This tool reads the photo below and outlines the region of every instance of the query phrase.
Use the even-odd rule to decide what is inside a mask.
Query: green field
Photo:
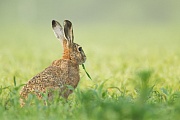
[[[95,30],[90,27],[87,31],[85,27],[79,28],[75,28],[75,41],[82,45],[87,56],[87,60],[85,64],[87,71],[91,75],[92,80],[89,79],[81,67],[81,80],[76,90],[70,97],[67,103],[62,100],[55,102],[51,105],[47,106],[37,103],[37,105],[28,105],[23,108],[20,108],[18,98],[19,100],[19,86],[35,75],[46,67],[51,64],[52,61],[61,57],[62,51],[60,43],[56,40],[50,27],[35,27],[21,28],[17,31],[12,31],[11,35],[7,36],[8,33],[2,35],[0,40],[7,39],[1,42],[0,67],[1,67],[0,112],[0,118],[4,120],[7,119],[62,119],[119,119],[178,119],[180,110],[180,105],[179,101],[180,95],[179,89],[180,71],[180,52],[178,37],[178,28],[171,28],[167,31],[161,28],[148,29],[148,33],[144,28],[136,28],[139,31],[134,30],[135,28],[124,29],[122,28],[118,29],[109,27],[112,32],[110,33],[100,27]]]
[[[145,22],[140,24],[119,22],[109,18],[105,20],[105,13],[101,16],[104,20],[98,20],[100,16],[89,19],[88,15],[78,21],[77,17],[72,15],[72,22],[74,26],[75,42],[81,45],[87,56],[87,60],[85,64],[87,72],[92,76],[92,81],[88,77],[80,65],[81,80],[77,88],[66,102],[63,98],[56,99],[46,107],[32,96],[29,97],[27,105],[21,108],[19,104],[19,92],[23,85],[31,78],[43,70],[51,64],[53,60],[61,58],[62,52],[62,47],[60,43],[55,37],[51,27],[51,20],[57,16],[52,10],[47,13],[48,17],[45,15],[41,15],[47,20],[37,21],[41,18],[36,18],[36,20],[28,21],[16,18],[16,21],[11,22],[10,16],[3,15],[1,10],[0,15],[5,17],[1,18],[2,27],[0,27],[0,77],[0,120],[21,119],[29,120],[36,119],[40,120],[48,119],[57,120],[61,119],[68,120],[103,120],[107,119],[116,120],[138,120],[142,119],[147,120],[178,120],[180,116],[180,34],[180,25],[177,21],[180,17],[175,17],[174,21],[162,23]],[[73,12],[78,14],[84,8],[85,2],[73,8],[81,8]],[[98,15],[104,11],[108,5],[108,2],[101,11],[97,12]],[[60,18],[56,19],[61,22],[67,18],[58,16]],[[115,2],[112,11],[118,7]],[[2,2],[7,8],[6,2]],[[33,101],[34,105],[30,105],[31,101]],[[90,6],[95,5],[89,2]],[[110,11],[107,16],[112,14]],[[42,5],[41,7],[47,7]],[[15,2],[12,6],[16,4]],[[5,8],[0,8],[6,10]]]

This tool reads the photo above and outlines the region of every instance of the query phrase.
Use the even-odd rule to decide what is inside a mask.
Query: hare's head
[[[74,44],[74,39],[72,23],[68,20],[65,20],[64,23],[64,27],[61,26],[60,23],[54,20],[52,20],[52,27],[54,31],[56,37],[60,40],[62,44],[64,49],[63,58],[64,59],[69,59],[75,62],[80,65],[84,63],[86,61],[86,57],[84,52],[81,46],[75,43]]]

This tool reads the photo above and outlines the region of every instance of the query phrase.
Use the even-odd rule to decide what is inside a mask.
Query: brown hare
[[[61,26],[57,21],[53,20],[52,21],[52,27],[56,37],[61,41],[63,48],[63,52],[62,59],[56,60],[52,62],[52,64],[43,71],[35,76],[31,79],[29,80],[27,84],[25,84],[20,93],[20,102],[21,106],[24,106],[25,102],[25,101],[28,97],[29,92],[30,93],[34,94],[40,99],[42,98],[42,94],[48,92],[48,98],[51,99],[53,95],[52,95],[50,91],[59,91],[59,95],[67,99],[69,95],[73,92],[71,88],[69,90],[67,86],[71,86],[75,89],[77,86],[80,79],[79,70],[79,65],[83,64],[86,60],[86,56],[81,46],[75,43],[74,44],[74,39],[72,23],[68,20],[64,20],[64,27]]]

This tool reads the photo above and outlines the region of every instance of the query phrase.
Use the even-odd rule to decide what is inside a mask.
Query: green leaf
[[[73,90],[74,92],[74,87],[70,85],[66,85],[69,90]]]
[[[13,78],[14,82],[14,86],[16,87],[16,80],[15,75]]]
[[[82,66],[86,74],[91,81],[92,79],[88,72],[87,72],[85,67],[83,63]]]

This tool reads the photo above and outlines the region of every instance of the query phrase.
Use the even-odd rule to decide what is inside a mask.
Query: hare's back
[[[43,71],[35,76],[30,80],[28,81],[27,85],[28,87],[33,89],[33,91],[45,91],[47,87],[48,88],[55,88],[60,86],[64,84],[63,79],[64,79],[63,76],[64,73],[60,67],[52,66],[50,66]]]

